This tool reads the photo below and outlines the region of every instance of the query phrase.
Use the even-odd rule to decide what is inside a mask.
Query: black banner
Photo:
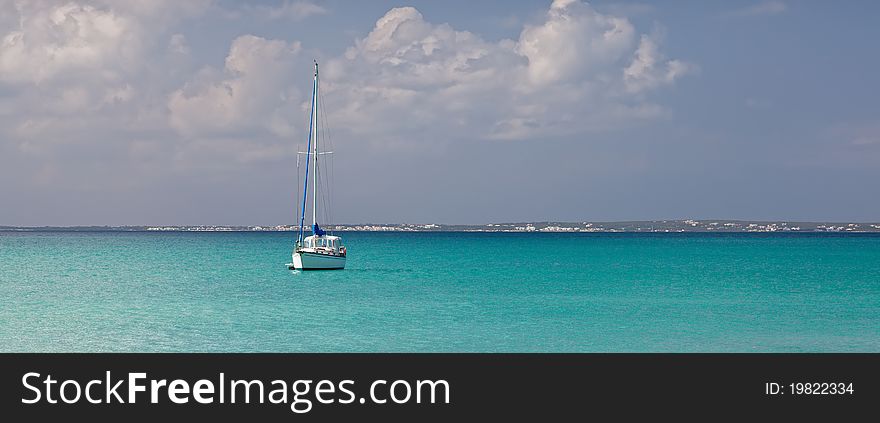
[[[748,418],[811,416],[826,412],[842,417],[872,414],[879,399],[880,355],[874,354],[1,354],[2,400],[3,414],[32,419],[63,418],[106,420],[135,417],[148,418],[201,419],[336,420],[343,417],[400,419],[475,418],[557,419],[593,416],[699,418],[738,416]]]

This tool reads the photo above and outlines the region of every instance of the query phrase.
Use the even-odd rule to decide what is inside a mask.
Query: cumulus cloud
[[[646,92],[671,84],[694,68],[682,61],[665,59],[656,40],[648,35],[639,35],[631,22],[624,18],[602,14],[586,4],[575,0],[555,0],[541,21],[524,27],[518,39],[488,42],[476,34],[429,22],[414,7],[395,8],[379,19],[371,32],[360,40],[341,57],[330,61],[328,71],[332,94],[337,100],[336,120],[372,132],[381,132],[389,138],[433,138],[521,139],[611,128],[664,114],[663,108],[644,99]],[[392,119],[405,115],[407,120]]]
[[[522,31],[517,46],[517,52],[528,58],[528,72],[532,81],[539,84],[587,78],[615,64],[631,50],[636,33],[631,23],[625,19],[599,13],[586,4],[575,0],[556,0],[552,4],[544,22],[538,25],[528,26]]]
[[[9,18],[4,24],[0,56],[0,81],[9,83],[28,82],[39,84],[58,77],[70,79],[93,75],[104,78],[120,78],[122,74],[137,72],[143,64],[144,51],[160,28],[184,16],[195,14],[206,6],[206,1],[179,2],[171,1],[124,2],[98,1],[92,2],[16,1],[7,0],[0,3]]]
[[[207,160],[218,167],[277,159],[293,153],[292,139],[302,139],[309,98],[306,90],[312,55],[305,56],[300,42],[245,35],[234,37],[222,63],[199,64],[181,21],[207,11],[209,1],[114,2],[109,0],[37,1],[0,1],[6,13],[0,16],[0,115],[5,151],[42,158],[44,180],[63,176],[64,156],[74,151],[92,160],[111,157],[123,167],[128,161],[167,160],[180,167],[199,166]],[[329,118],[335,129],[366,146],[424,151],[450,142],[492,140],[540,140],[545,137],[614,129],[669,113],[650,93],[670,85],[694,69],[693,65],[663,55],[659,37],[640,33],[629,19],[601,12],[577,0],[555,0],[543,16],[524,26],[516,39],[490,41],[476,33],[431,21],[413,7],[392,8],[341,55],[322,59],[322,81]],[[269,19],[297,19],[327,11],[311,2],[289,1],[264,11]]]
[[[301,47],[299,42],[288,43],[280,40],[270,40],[246,34],[235,39],[230,48],[223,71],[207,66],[182,88],[171,93],[168,104],[171,125],[185,135],[219,134],[252,130],[267,130],[279,136],[291,136],[290,120],[293,116],[294,106],[299,100],[299,95],[289,84],[295,58]]]
[[[48,115],[72,115],[79,119],[85,118],[88,112],[99,112],[108,107],[118,110],[119,104],[133,101],[138,88],[146,88],[145,74],[155,67],[155,58],[151,59],[163,42],[165,28],[177,19],[195,12],[204,2],[194,1],[182,6],[177,2],[163,1],[123,3],[98,1],[89,2],[5,1],[1,6],[15,19],[6,20],[0,28],[0,84],[18,96],[14,99],[22,111],[21,116],[28,120],[44,118]],[[184,37],[180,34],[171,37],[170,45],[186,54]]]
[[[372,30],[340,56],[326,60],[324,86],[332,121],[344,128],[352,128],[375,144],[405,142],[415,146],[453,139],[524,139],[613,128],[666,114],[662,106],[651,101],[647,93],[671,84],[694,69],[693,65],[663,56],[657,36],[641,34],[627,18],[602,13],[577,0],[555,0],[540,20],[524,26],[518,38],[492,41],[444,23],[433,23],[412,7],[393,8],[377,20]],[[29,111],[27,120],[15,122],[19,135],[40,136],[54,129],[66,134],[65,116],[82,121],[86,112],[101,120],[116,113],[118,125],[163,127],[176,132],[183,141],[210,137],[245,138],[249,130],[261,136],[291,137],[307,97],[296,89],[308,65],[298,42],[243,35],[233,40],[223,66],[204,66],[189,77],[179,73],[191,65],[191,50],[184,34],[168,31],[175,19],[196,15],[207,7],[207,2],[156,2],[114,3],[98,0],[91,2],[17,2],[8,4],[19,16],[4,33],[0,53],[0,81],[21,94],[17,100]],[[298,16],[324,12],[310,2],[285,2],[277,8]],[[170,86],[176,74],[182,85]]]
[[[24,187],[30,182],[42,186],[62,185],[72,190],[113,185],[122,179],[108,176],[124,174],[134,168],[128,161],[129,151],[144,151],[143,144],[152,143],[156,148],[167,138],[165,104],[166,91],[178,83],[174,76],[183,72],[182,64],[186,63],[185,36],[171,36],[167,31],[182,19],[200,14],[208,4],[204,1],[181,2],[171,1],[121,2],[99,0],[47,1],[0,1],[0,108],[0,167],[19,176]]]
[[[694,66],[678,60],[666,60],[660,51],[655,40],[647,35],[643,35],[630,63],[624,70],[624,81],[629,92],[639,92],[672,83],[678,78],[694,70]]]
[[[137,65],[141,41],[138,35],[137,23],[129,17],[88,5],[70,3],[44,8],[31,3],[16,3],[15,7],[21,16],[19,27],[4,34],[0,48],[0,80],[9,83],[29,82],[37,84],[64,74],[82,75],[85,71],[100,71],[108,77],[118,77],[119,73],[129,70]]]

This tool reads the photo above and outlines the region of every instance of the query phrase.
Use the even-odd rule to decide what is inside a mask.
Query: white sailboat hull
[[[346,257],[334,255],[299,251],[293,253],[292,259],[293,259],[291,269],[302,270],[321,270],[344,269]]]

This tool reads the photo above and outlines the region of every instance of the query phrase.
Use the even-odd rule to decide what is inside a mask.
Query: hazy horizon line
[[[776,219],[753,219],[731,218],[718,219],[714,218],[676,218],[672,219],[639,219],[617,220],[531,220],[509,221],[498,221],[475,223],[449,223],[425,221],[401,222],[370,222],[348,223],[330,223],[326,226],[354,226],[377,225],[426,225],[461,226],[475,226],[540,223],[564,223],[568,224],[575,223],[581,224],[588,223],[597,224],[620,223],[653,222],[684,222],[688,221],[703,222],[739,222],[762,223],[816,223],[821,224],[828,223],[879,224],[880,220],[871,221],[863,220],[798,220]],[[93,227],[185,227],[204,226],[227,227],[265,227],[288,226],[299,226],[292,223],[268,224],[237,224],[215,223],[177,224],[91,224],[57,225],[48,224],[36,225],[4,225],[0,224],[0,228],[70,228]]]

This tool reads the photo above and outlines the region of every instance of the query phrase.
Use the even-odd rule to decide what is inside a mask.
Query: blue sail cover
[[[317,223],[314,223],[313,226],[313,231],[314,235],[321,236],[325,235],[326,233],[327,232],[322,229],[321,229]]]

